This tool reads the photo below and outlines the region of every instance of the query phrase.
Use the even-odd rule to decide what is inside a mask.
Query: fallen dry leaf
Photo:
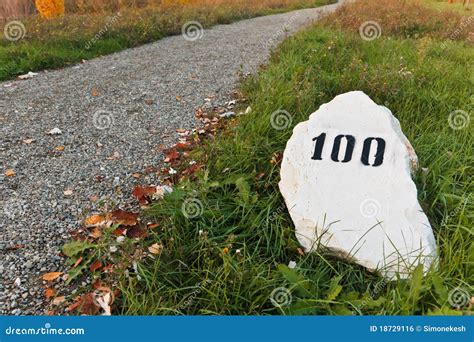
[[[102,232],[101,231],[98,227],[94,227],[90,232],[89,235],[94,238],[98,238],[102,236]]]
[[[74,264],[71,269],[73,269],[79,265],[82,261],[83,259],[82,255]]]
[[[92,90],[91,95],[94,97],[98,96],[99,94],[98,90],[94,87]]]
[[[141,226],[137,224],[137,225],[134,226],[128,229],[127,228],[126,235],[130,238],[139,238],[147,236],[147,234],[146,230],[141,227]]]
[[[83,295],[80,300],[80,302],[79,309],[82,314],[89,315],[95,315],[99,312],[100,308],[96,305],[92,293],[88,293],[88,294]]]
[[[100,260],[96,260],[90,265],[89,269],[92,273],[93,272],[99,269],[103,266],[102,262]]]
[[[64,273],[62,272],[51,272],[43,275],[42,278],[45,281],[52,281],[56,279]]]
[[[77,309],[81,304],[80,297],[76,297],[74,300],[75,302],[67,307],[66,310],[67,311],[72,311]]]
[[[166,156],[164,161],[168,163],[172,163],[177,160],[178,160],[180,156],[178,151],[175,149],[171,149],[166,155]]]
[[[5,172],[5,176],[10,177],[16,176],[15,175],[15,171],[12,169],[7,169]]]
[[[54,298],[54,299],[52,303],[53,305],[57,305],[56,306],[61,304],[65,302],[65,296],[61,296]]]
[[[61,152],[65,150],[65,146],[59,146],[55,147],[55,150]]]
[[[115,236],[121,236],[125,235],[127,230],[125,228],[121,227],[120,227],[116,229],[112,232]]]
[[[154,229],[158,227],[160,225],[157,223],[149,223],[147,227],[149,229]]]
[[[161,254],[163,247],[161,244],[156,243],[147,248],[151,254]]]
[[[106,220],[105,216],[101,215],[93,215],[89,217],[84,221],[84,224],[89,227],[94,227],[98,226],[102,223],[106,221]]]
[[[156,186],[142,187],[138,186],[136,187],[135,187],[133,191],[133,195],[138,199],[139,203],[143,205],[148,203],[148,198],[153,195],[157,191]]]
[[[36,141],[33,139],[25,139],[21,141],[25,144],[30,144]]]
[[[56,295],[56,290],[52,288],[46,288],[44,294],[45,292],[45,297],[49,299],[50,298]]]
[[[63,192],[65,196],[71,196],[73,193],[74,192],[70,189],[68,189]]]
[[[111,214],[113,222],[125,226],[133,226],[137,224],[137,222],[139,214],[137,213],[131,212],[127,212],[119,209],[118,210],[114,210]]]

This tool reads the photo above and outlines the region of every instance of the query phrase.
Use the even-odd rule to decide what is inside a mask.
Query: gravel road
[[[79,221],[102,200],[125,206],[131,199],[131,192],[135,184],[153,184],[157,182],[153,173],[136,180],[131,174],[144,171],[148,166],[160,166],[162,158],[158,145],[171,145],[177,141],[176,128],[193,128],[197,123],[194,117],[195,109],[202,106],[222,106],[228,101],[237,85],[239,72],[255,72],[258,66],[266,61],[270,49],[289,34],[319,18],[323,12],[334,10],[340,4],[245,20],[228,25],[221,25],[202,32],[202,38],[191,42],[183,36],[173,36],[154,43],[99,58],[65,69],[40,73],[33,78],[0,83],[0,120],[1,124],[0,155],[3,168],[0,177],[1,206],[0,217],[0,314],[44,314],[43,291],[39,276],[47,272],[66,270],[58,251]],[[12,168],[16,175],[7,177],[4,172]],[[60,130],[60,134],[47,134],[55,128]],[[213,99],[206,103],[205,98]]]

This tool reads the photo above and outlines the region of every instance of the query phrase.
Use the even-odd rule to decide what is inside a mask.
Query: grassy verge
[[[104,284],[120,288],[120,295],[114,303],[115,313],[137,315],[178,314],[463,314],[471,310],[470,304],[457,309],[453,304],[453,294],[461,290],[472,294],[474,253],[473,232],[473,176],[474,158],[472,151],[474,136],[469,119],[474,106],[471,62],[474,52],[462,32],[455,36],[455,41],[447,40],[459,17],[455,14],[438,13],[422,7],[413,8],[396,0],[380,0],[354,3],[285,42],[274,54],[269,64],[256,76],[243,81],[242,92],[252,111],[231,120],[220,134],[195,150],[169,153],[168,159],[178,173],[170,177],[174,191],[148,209],[142,221],[147,237],[136,226],[126,227],[125,220],[136,224],[136,216],[128,214],[118,224],[84,229],[86,242],[72,242],[64,253],[72,256],[69,277],[87,274],[96,289]],[[294,234],[294,228],[278,189],[280,158],[293,127],[335,96],[351,90],[362,90],[378,103],[391,108],[417,152],[421,168],[415,179],[421,204],[430,219],[439,247],[440,265],[423,278],[418,268],[410,280],[387,283],[377,275],[323,251],[306,255],[300,248]],[[359,25],[372,17],[383,29],[379,39],[365,41],[358,33]],[[292,123],[286,130],[275,130],[271,124],[271,113],[286,109],[292,116]],[[191,179],[186,175],[192,158],[201,169]],[[90,293],[76,299],[75,308],[90,300]],[[182,169],[172,164],[189,153]],[[276,298],[289,305],[275,306],[270,298]],[[82,313],[97,313],[99,308],[86,309]],[[296,263],[296,269],[286,267],[291,262]],[[91,288],[81,288],[79,293],[86,293]],[[450,25],[441,30],[438,24]],[[135,194],[142,198],[143,189]],[[398,17],[389,21],[394,12]]]
[[[474,6],[472,3],[469,7],[464,6],[461,0],[453,3],[449,3],[448,1],[444,0],[424,0],[427,5],[432,8],[436,9],[440,11],[445,11],[447,10],[456,11],[464,15],[472,15],[473,13],[472,9]]]
[[[272,59],[270,65],[257,76],[244,83],[243,90],[253,110],[215,140],[196,152],[193,157],[205,161],[206,169],[195,182],[181,182],[174,193],[148,211],[149,218],[161,226],[149,241],[164,246],[158,258],[145,258],[137,267],[139,279],[135,276],[122,278],[123,314],[458,314],[463,310],[454,310],[448,299],[450,291],[458,287],[470,291],[473,280],[472,263],[474,259],[472,182],[474,159],[472,152],[474,137],[468,126],[455,131],[448,122],[448,115],[457,109],[472,113],[472,70],[469,66],[474,52],[465,42],[440,42],[437,30],[424,29],[422,39],[413,39],[390,32],[371,42],[364,41],[356,32],[330,29],[320,24],[285,42]],[[403,129],[417,151],[423,171],[416,178],[420,200],[434,228],[441,255],[439,268],[424,278],[418,272],[411,280],[389,283],[361,268],[323,252],[305,255],[299,251],[292,224],[277,187],[279,176],[278,158],[291,134],[291,128],[336,95],[355,89],[363,90],[378,103],[387,105],[400,120]],[[286,131],[276,131],[270,124],[270,114],[279,109],[287,110],[293,117],[293,123]],[[284,307],[274,306],[270,300],[273,291],[283,287],[291,291],[292,304]],[[190,199],[198,203],[200,215],[191,219],[183,215],[183,203]],[[298,267],[293,270],[285,267],[291,261],[296,261]],[[385,11],[374,6],[372,15]],[[431,27],[421,20],[418,27]],[[333,23],[336,17],[330,17],[325,23]]]
[[[36,17],[32,17],[24,20],[25,32],[25,37],[18,41],[11,42],[4,37],[0,42],[0,81],[12,78],[18,75],[33,71],[62,67],[99,56],[108,54],[128,48],[146,44],[167,36],[181,33],[182,25],[190,21],[198,21],[206,28],[218,24],[226,24],[237,20],[309,7],[315,7],[334,2],[333,0],[299,0],[295,1],[281,0],[268,0],[261,2],[236,2],[225,0],[217,2],[204,1],[200,4],[192,3],[188,5],[183,5],[127,9],[119,13],[106,13],[90,15],[69,15],[56,19],[46,21]],[[0,22],[1,33],[3,28]]]

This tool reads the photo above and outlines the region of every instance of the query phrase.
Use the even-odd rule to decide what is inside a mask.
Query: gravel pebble
[[[239,74],[255,72],[267,59],[270,49],[289,34],[320,17],[322,11],[334,10],[337,4],[322,8],[301,10],[288,13],[251,19],[206,30],[199,41],[187,41],[181,36],[168,37],[157,42],[92,60],[69,68],[41,73],[29,79],[0,83],[0,154],[4,170],[13,169],[17,175],[10,177],[0,174],[1,209],[0,222],[0,257],[1,263],[0,314],[28,315],[44,314],[45,306],[40,276],[45,272],[68,271],[59,255],[60,249],[78,223],[103,200],[125,205],[132,201],[131,194],[134,185],[158,183],[154,173],[136,180],[132,173],[144,171],[147,166],[159,166],[163,157],[158,146],[175,144],[179,138],[174,131],[178,128],[193,128],[198,124],[194,116],[195,109],[202,106],[223,106],[229,101],[239,79]],[[89,199],[95,195],[101,200],[93,202]]]

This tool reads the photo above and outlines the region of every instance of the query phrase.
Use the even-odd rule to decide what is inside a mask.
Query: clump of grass
[[[428,7],[422,2],[410,0],[379,0],[375,1],[367,0],[362,0],[348,4],[325,18],[321,21],[327,26],[357,32],[363,23],[369,21],[374,21],[378,23],[381,28],[381,33],[384,35],[406,38],[421,38],[427,36],[440,39],[467,40],[471,31],[474,26],[474,20],[469,20],[465,18],[458,12],[445,11],[438,11]],[[460,32],[453,37],[453,32],[458,31]],[[460,26],[464,28],[460,31]]]
[[[241,19],[307,7],[318,6],[334,2],[333,0],[270,0],[262,1],[201,0],[177,4],[166,4],[143,7],[122,8],[120,14],[105,10],[97,13],[68,15],[58,18],[45,21],[36,15],[23,20],[26,27],[26,37],[19,41],[10,43],[7,39],[0,40],[0,81],[8,79],[27,72],[61,67],[103,55],[152,42],[167,36],[181,33],[182,27],[188,21],[198,21],[206,28],[218,24],[228,23]],[[0,32],[3,32],[3,26],[0,20]],[[100,38],[93,39],[98,33]]]
[[[160,228],[149,243],[158,242],[164,246],[162,254],[155,259],[145,259],[138,267],[139,277],[122,278],[122,314],[447,314],[461,314],[463,310],[456,310],[449,304],[449,292],[458,287],[470,291],[473,280],[472,264],[474,255],[472,181],[474,161],[472,150],[474,135],[468,126],[455,131],[449,124],[448,117],[453,111],[461,109],[468,113],[472,112],[472,81],[467,75],[474,51],[460,42],[453,42],[446,47],[428,34],[424,39],[400,39],[399,30],[388,31],[379,39],[367,43],[349,27],[346,32],[318,25],[286,41],[273,56],[270,64],[258,76],[248,79],[242,86],[252,111],[214,140],[192,155],[206,162],[207,167],[196,182],[182,182],[174,192],[147,212],[151,221],[160,222]],[[297,123],[304,120],[322,104],[329,101],[337,95],[352,90],[362,90],[378,103],[388,106],[400,121],[403,129],[417,152],[423,172],[416,176],[419,198],[433,226],[440,250],[440,265],[425,277],[418,268],[410,280],[389,283],[359,267],[325,252],[302,254],[296,240],[292,223],[278,189],[279,173],[278,158]],[[285,130],[274,130],[270,123],[271,113],[282,108],[292,114],[292,125]],[[197,217],[190,218],[182,213],[189,198],[200,204]],[[283,291],[284,306],[275,306],[271,299],[276,290]],[[297,268],[292,270],[285,266],[291,261],[297,261]],[[409,8],[402,4],[396,11]]]

